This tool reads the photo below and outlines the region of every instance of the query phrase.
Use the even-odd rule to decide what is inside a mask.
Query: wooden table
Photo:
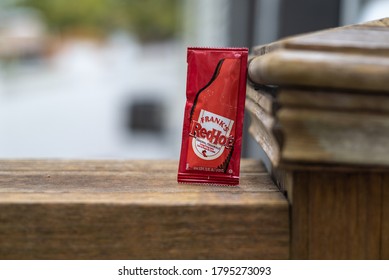
[[[0,160],[0,259],[285,259],[289,257],[289,210],[287,200],[273,183],[261,164],[253,160],[243,160],[241,168],[241,183],[239,187],[202,186],[198,185],[180,185],[176,183],[177,161],[71,161],[49,160]]]

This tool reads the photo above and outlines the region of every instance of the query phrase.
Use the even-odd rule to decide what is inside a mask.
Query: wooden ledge
[[[241,168],[241,183],[239,187],[228,187],[193,185],[181,185],[176,182],[177,161],[67,161],[45,160],[0,160],[0,258],[5,259],[209,259],[284,259],[289,257],[289,215],[288,203],[273,183],[261,164],[253,160],[243,160]]]

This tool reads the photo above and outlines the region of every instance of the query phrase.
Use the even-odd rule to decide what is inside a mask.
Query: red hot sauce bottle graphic
[[[219,61],[212,77],[206,86],[199,90],[194,100],[193,106],[191,110],[190,119],[189,141],[188,148],[186,170],[199,170],[215,172],[227,172],[227,168],[234,149],[235,133],[235,123],[237,112],[237,108],[240,73],[240,58],[226,58]]]

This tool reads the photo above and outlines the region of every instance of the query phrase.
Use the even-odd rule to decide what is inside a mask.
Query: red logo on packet
[[[223,153],[226,147],[232,149],[234,141],[234,136],[230,135],[234,121],[204,110],[202,109],[200,113],[198,121],[192,120],[189,136],[193,137],[192,144],[192,148],[195,154],[200,158],[206,160],[213,160],[219,158]]]
[[[188,48],[188,57],[187,100],[185,110],[183,133],[180,162],[178,173],[178,182],[220,184],[235,185],[239,183],[239,170],[245,94],[247,57],[248,50],[240,48],[222,49],[196,48]]]

